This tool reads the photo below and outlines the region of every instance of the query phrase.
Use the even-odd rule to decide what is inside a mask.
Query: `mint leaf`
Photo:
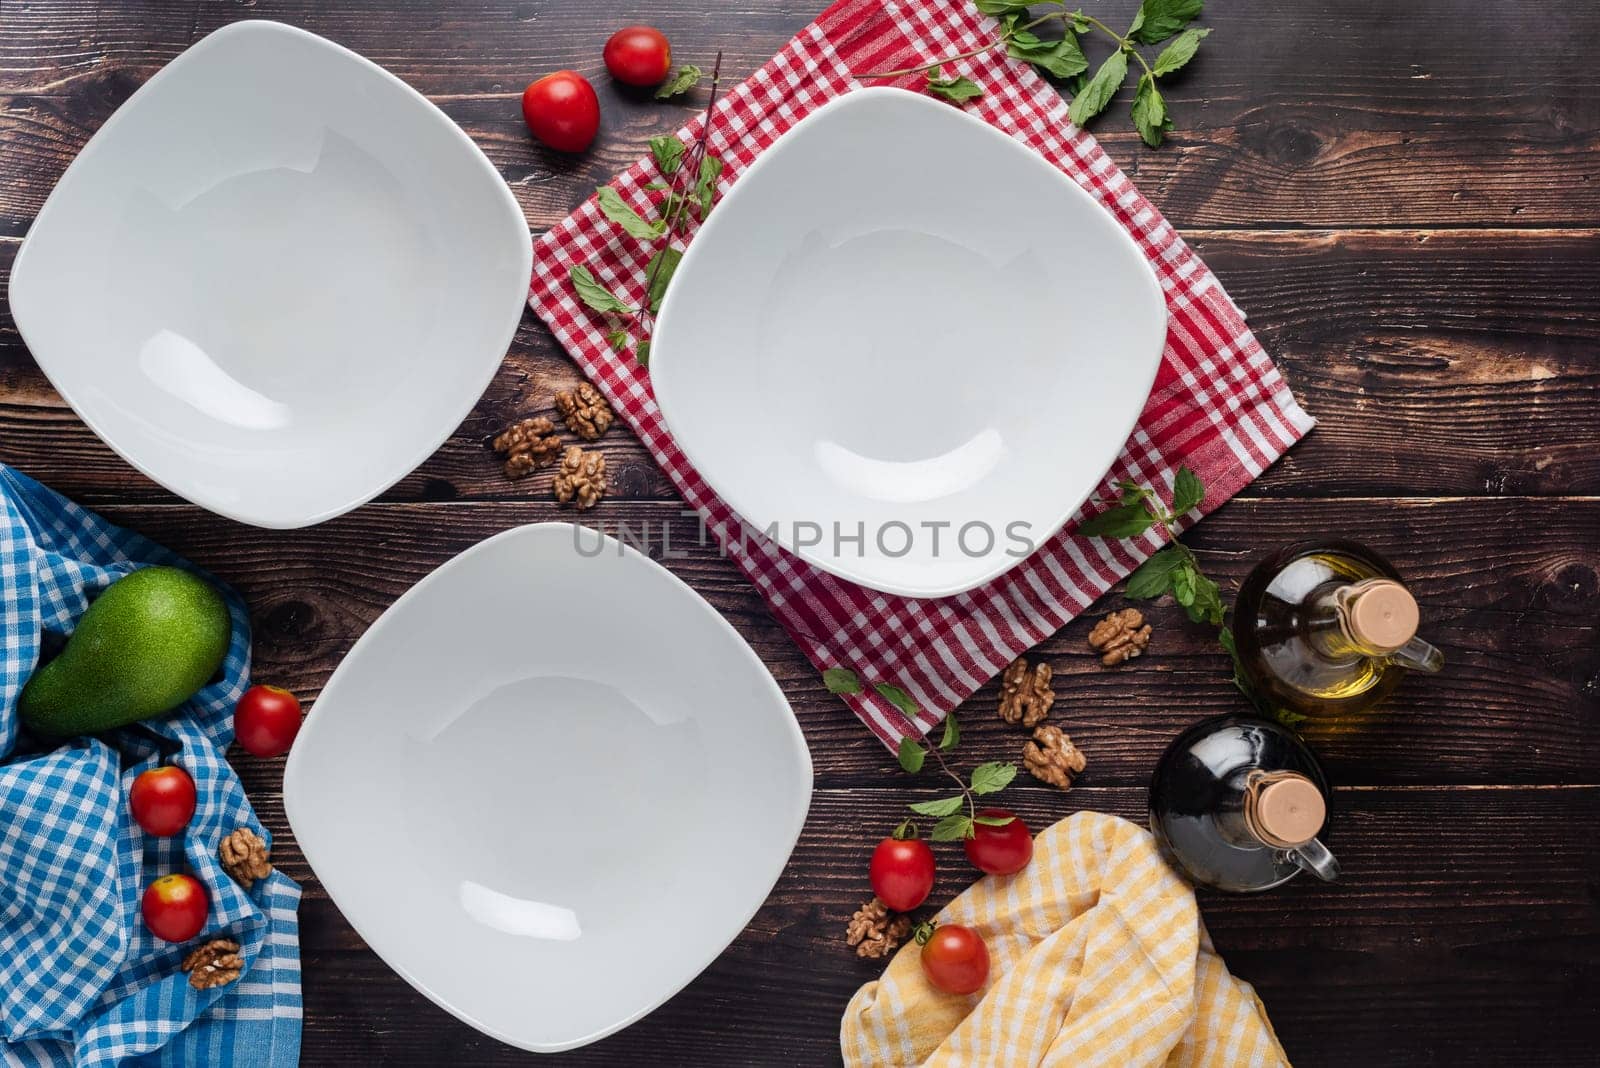
[[[1166,40],[1181,31],[1185,25],[1201,14],[1204,0],[1144,0],[1128,35],[1145,44],[1156,44]]]
[[[1128,58],[1126,53],[1119,49],[1108,56],[1093,77],[1073,99],[1069,109],[1070,121],[1081,127],[1091,118],[1103,111],[1124,81],[1128,66]]]
[[[948,78],[943,77],[942,68],[933,68],[927,72],[927,87],[930,92],[956,104],[960,104],[973,99],[980,98],[984,91],[975,83],[963,76]]]
[[[874,684],[874,690],[908,717],[914,719],[920,710],[915,701],[903,690],[896,686],[883,683]]]
[[[1171,129],[1172,125],[1167,115],[1165,103],[1150,75],[1144,75],[1140,78],[1132,110],[1133,122],[1145,143],[1152,148],[1159,147],[1166,132]]]
[[[1125,592],[1128,597],[1136,599],[1148,599],[1160,596],[1171,588],[1173,572],[1186,563],[1182,550],[1169,546],[1160,550],[1149,558],[1130,576]]]
[[[973,794],[984,795],[998,792],[1009,784],[1014,778],[1017,772],[1016,764],[995,762],[978,765],[971,773],[970,783]]]
[[[683,65],[658,88],[654,95],[655,99],[668,99],[686,92],[698,84],[702,76],[702,70],[696,65]]]
[[[829,692],[835,694],[854,694],[861,692],[861,685],[857,674],[849,669],[839,668],[832,668],[822,671],[822,679]]]
[[[1088,69],[1088,62],[1082,51],[1075,33],[1069,30],[1058,40],[1045,40],[1030,32],[1018,30],[1011,33],[1007,41],[1007,52],[1009,56],[1026,61],[1058,78],[1069,78]]]
[[[956,715],[952,712],[945,717],[943,732],[939,744],[939,750],[952,750],[960,741],[960,731]]]
[[[1181,605],[1187,607],[1194,604],[1197,590],[1196,588],[1197,580],[1202,577],[1186,559],[1172,574],[1172,590],[1175,600]]]
[[[1146,509],[1139,503],[1124,503],[1116,506],[1080,524],[1076,532],[1082,536],[1126,538],[1139,535],[1148,530],[1154,520]]]
[[[936,800],[913,803],[908,806],[912,811],[922,815],[934,817],[944,817],[956,812],[961,809],[965,801],[964,795],[957,795]]]
[[[581,266],[572,266],[568,273],[576,292],[582,302],[594,311],[609,314],[631,314],[632,309],[597,280],[588,268]]]
[[[1193,593],[1192,599],[1185,605],[1190,619],[1195,622],[1209,622],[1220,625],[1223,619],[1224,609],[1217,584],[1198,570],[1194,570],[1192,579]]]
[[[619,225],[632,237],[642,240],[651,240],[660,236],[665,230],[665,222],[648,222],[638,215],[622,198],[620,194],[614,187],[608,185],[597,188],[597,199],[599,207],[606,218]]]
[[[932,830],[930,837],[933,842],[955,841],[973,837],[973,820],[965,814],[947,816],[939,821]]]
[[[1211,33],[1210,29],[1188,29],[1181,34],[1159,54],[1152,68],[1153,74],[1158,77],[1174,72],[1188,63],[1196,53],[1201,40]]]
[[[1191,469],[1185,465],[1180,467],[1175,477],[1173,495],[1172,513],[1174,517],[1181,517],[1202,503],[1205,493],[1204,485]]]
[[[649,139],[649,147],[660,172],[667,177],[675,174],[680,168],[685,150],[683,144],[675,136],[664,135]],[[657,183],[651,185],[658,188],[667,188]]]
[[[606,338],[609,345],[614,351],[621,352],[625,349],[629,338],[626,330],[618,329],[607,333]]]
[[[652,313],[659,311],[667,288],[683,255],[681,251],[670,246],[664,246],[651,257],[646,269],[646,277],[648,281],[647,298],[649,308]]]
[[[698,204],[700,217],[704,219],[711,209],[716,190],[716,183],[724,168],[724,163],[720,158],[705,154],[701,160],[694,188],[694,199]]]
[[[926,756],[925,750],[912,738],[908,736],[901,739],[898,751],[898,761],[902,769],[912,774],[916,774],[922,769]]]
[[[973,0],[975,7],[981,12],[988,15],[997,16],[1014,13],[1025,13],[1028,6],[1028,0]]]
[[[650,350],[651,344],[650,339],[647,338],[640,341],[636,347],[635,356],[637,362],[643,366],[648,367],[650,356]]]
[[[1016,821],[1015,815],[995,816],[980,814],[974,817],[974,823],[981,824],[987,826],[1004,826]]]

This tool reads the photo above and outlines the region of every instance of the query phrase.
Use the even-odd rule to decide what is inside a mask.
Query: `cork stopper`
[[[1252,831],[1267,845],[1285,849],[1298,847],[1314,838],[1321,829],[1326,817],[1326,802],[1318,788],[1305,776],[1290,772],[1281,772],[1270,776],[1263,776],[1249,795],[1247,818]]]
[[[1360,645],[1385,653],[1400,649],[1415,637],[1419,621],[1419,611],[1415,599],[1402,584],[1388,579],[1373,579],[1352,588],[1343,600],[1345,625],[1351,638]]]

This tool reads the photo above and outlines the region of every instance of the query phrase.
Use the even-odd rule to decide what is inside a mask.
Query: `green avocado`
[[[35,671],[19,696],[18,711],[22,723],[37,736],[60,738],[102,731],[166,713],[185,702],[212,679],[226,655],[232,631],[226,603],[213,586],[184,570],[154,565],[131,573],[108,586],[88,607],[61,653]]]

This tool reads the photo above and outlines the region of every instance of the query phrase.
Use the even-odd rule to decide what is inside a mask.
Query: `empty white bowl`
[[[1159,365],[1166,332],[1166,304],[1150,266],[1131,238],[1093,198],[1034,152],[987,124],[945,103],[897,89],[868,88],[837,98],[794,125],[744,173],[695,238],[676,273],[654,334],[650,373],[663,417],[695,469],[745,520],[820,568],[871,588],[920,598],[957,594],[996,577],[1061,528],[1099,483],[1137,422]]]
[[[9,297],[16,324],[43,372],[90,427],[127,461],[174,492],[227,517],[266,527],[297,527],[329,518],[371,499],[433,453],[468,413],[499,365],[520,318],[531,271],[531,243],[521,209],[489,161],[445,115],[393,75],[338,45],[286,25],[248,20],[215,31],[155,74],[91,138],[48,198],[15,261]]]
[[[472,1026],[523,1049],[550,1052],[582,1045],[628,1025],[664,1001],[707,966],[757,911],[784,867],[806,817],[811,791],[810,757],[785,699],[765,667],[729,624],[686,585],[638,552],[586,528],[556,523],[515,528],[472,547],[419,582],[376,621],[332,675],[295,742],[284,775],[284,803],[295,837],[332,899],[368,944],[419,991]]]

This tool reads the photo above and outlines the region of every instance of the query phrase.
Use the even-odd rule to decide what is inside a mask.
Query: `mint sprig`
[[[956,748],[960,741],[960,728],[953,711],[945,717],[942,735],[937,744],[926,746],[910,736],[902,737],[896,757],[902,770],[913,775],[922,772],[931,753],[942,772],[956,783],[961,792],[946,797],[908,804],[913,813],[938,819],[929,837],[934,841],[952,841],[975,837],[977,825],[1001,826],[1015,818],[983,816],[978,813],[975,798],[999,792],[1012,782],[1018,771],[1016,764],[999,762],[979,764],[966,779],[952,769],[943,754]],[[837,667],[822,671],[822,681],[829,692],[840,695],[861,694],[865,687],[855,671]],[[915,700],[903,688],[889,683],[871,683],[872,690],[912,720],[921,711]]]
[[[1201,504],[1206,493],[1201,481],[1188,466],[1181,466],[1175,476],[1171,504],[1167,507],[1153,489],[1126,481],[1117,484],[1121,492],[1112,507],[1079,525],[1077,532],[1083,536],[1127,538],[1140,536],[1158,523],[1171,543],[1148,558],[1129,578],[1126,593],[1131,599],[1153,599],[1170,592],[1193,621],[1221,625],[1225,614],[1218,585],[1203,573],[1195,553],[1178,540],[1177,524],[1180,518]]]
[[[1073,93],[1068,115],[1080,127],[1102,113],[1125,83],[1131,64],[1137,64],[1138,74],[1130,118],[1145,144],[1158,148],[1172,124],[1157,80],[1182,68],[1193,58],[1210,29],[1185,28],[1203,12],[1203,0],[1143,0],[1128,29],[1120,34],[1097,17],[1066,8],[1066,0],[1043,0],[1032,7],[1053,6],[1061,10],[1031,18],[1027,0],[972,0],[978,11],[1000,20],[999,41],[929,63],[897,70],[857,74],[861,80],[894,78],[925,71],[930,92],[952,100],[942,79],[942,65],[1003,48],[1009,56],[1029,63],[1054,78],[1066,82]],[[1090,78],[1087,74],[1090,65],[1079,38],[1092,33],[1111,38],[1116,48]],[[1151,64],[1139,48],[1171,42]]]
[[[702,222],[713,207],[717,181],[725,167],[723,161],[706,150],[719,85],[722,56],[719,51],[712,71],[710,99],[699,137],[690,148],[671,135],[653,137],[649,143],[652,158],[665,181],[648,183],[644,189],[664,193],[655,219],[647,219],[626,202],[616,188],[608,185],[596,189],[596,203],[602,215],[636,241],[657,245],[645,267],[645,297],[641,306],[634,306],[598,281],[588,266],[570,265],[568,277],[579,300],[587,307],[607,318],[606,342],[620,354],[632,343],[636,362],[648,367],[654,320],[684,252],[670,244],[674,236],[688,229],[690,213]],[[658,98],[676,95],[691,88],[702,76],[698,67],[683,66],[656,92]]]

